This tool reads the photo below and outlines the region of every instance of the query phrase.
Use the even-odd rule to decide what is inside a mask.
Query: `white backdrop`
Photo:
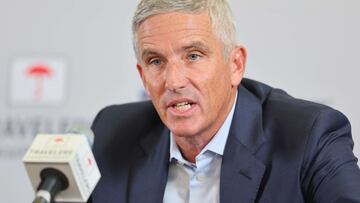
[[[21,161],[24,151],[37,131],[60,131],[73,122],[89,123],[101,107],[111,104],[140,100],[142,96],[142,85],[137,75],[131,41],[130,21],[137,2],[112,0],[101,1],[89,0],[66,0],[58,1],[36,0],[0,0],[0,143],[0,193],[1,201],[19,203],[30,202],[33,197],[33,193]],[[360,156],[360,111],[358,105],[360,101],[360,95],[357,89],[360,85],[359,77],[360,69],[359,53],[360,41],[360,0],[304,0],[300,1],[286,0],[230,0],[237,21],[238,38],[248,49],[247,77],[253,78],[285,90],[294,96],[327,104],[344,112],[352,122],[356,154]],[[9,101],[11,61],[19,56],[58,56],[67,60],[66,96],[63,102],[56,106],[37,106],[15,105]]]

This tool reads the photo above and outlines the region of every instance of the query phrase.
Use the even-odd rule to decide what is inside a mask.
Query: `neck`
[[[202,137],[191,137],[189,138],[185,137],[181,137],[174,135],[177,146],[178,144],[179,149],[181,152],[183,157],[187,160],[193,163],[197,162],[196,161],[196,157],[202,150],[210,141],[213,136],[209,139],[205,139]]]

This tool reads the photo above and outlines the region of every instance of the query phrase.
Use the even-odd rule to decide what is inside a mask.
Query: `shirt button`
[[[201,173],[196,175],[196,180],[198,180],[200,182],[204,181],[206,178],[207,177],[203,174]]]
[[[183,166],[184,164],[180,162],[177,162],[177,163],[179,166]]]

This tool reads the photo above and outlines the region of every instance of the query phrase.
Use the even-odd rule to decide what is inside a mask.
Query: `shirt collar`
[[[237,99],[237,93],[231,110],[227,116],[224,122],[218,131],[211,140],[200,153],[199,155],[205,153],[206,151],[210,151],[222,156],[224,152],[225,146],[230,129],[231,123],[233,117],[235,106]],[[178,147],[175,141],[175,139],[171,131],[170,133],[170,163],[173,159],[180,160],[184,160]]]

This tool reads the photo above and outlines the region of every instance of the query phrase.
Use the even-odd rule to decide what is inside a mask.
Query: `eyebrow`
[[[211,51],[209,47],[204,43],[200,41],[193,41],[189,43],[187,44],[189,45],[186,45],[180,49],[183,50],[187,50],[198,49],[207,53],[211,53]]]
[[[145,59],[147,56],[152,55],[161,55],[159,53],[151,49],[145,49],[144,51],[143,49],[142,55],[142,59]]]
[[[208,46],[204,43],[200,41],[193,41],[184,46],[180,48],[181,51],[194,50],[198,49],[206,53],[212,53],[212,52]],[[142,57],[142,59],[144,59],[149,56],[154,55],[161,56],[161,54],[154,50],[149,48],[150,49],[144,49],[141,55]]]

